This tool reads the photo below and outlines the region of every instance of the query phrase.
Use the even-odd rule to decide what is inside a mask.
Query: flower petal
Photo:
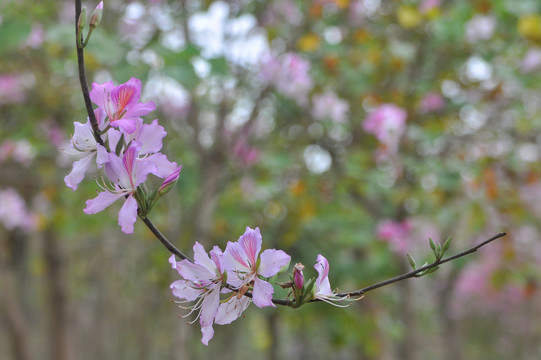
[[[211,287],[209,287],[208,292],[202,304],[200,316],[200,323],[202,327],[212,325],[220,304],[219,299],[221,282]]]
[[[317,262],[314,267],[318,273],[318,278],[317,278],[314,291],[316,296],[319,294],[322,295],[332,295],[332,291],[330,285],[328,277],[329,271],[329,264],[326,258],[320,254],[319,254],[317,258]]]
[[[192,301],[198,298],[201,294],[202,290],[200,289],[195,289],[191,287],[191,283],[185,280],[177,280],[170,285],[170,288],[172,291],[173,296],[188,301]]]
[[[245,252],[249,262],[251,266],[255,266],[257,261],[257,257],[261,249],[262,239],[259,228],[257,226],[255,230],[247,227],[245,232],[239,239],[239,243]]]
[[[281,268],[288,265],[291,259],[291,257],[281,250],[267,249],[261,254],[260,259],[260,265],[257,272],[260,275],[264,277],[270,277],[275,275],[279,272]]]
[[[202,337],[201,341],[203,344],[208,346],[208,342],[213,338],[214,332],[212,325],[210,325],[201,328],[202,333]]]
[[[274,288],[271,284],[256,277],[254,280],[253,293],[253,301],[256,306],[261,307],[259,308],[269,306],[276,307],[272,302],[272,296],[274,292]]]
[[[229,324],[241,316],[241,315],[250,303],[250,299],[246,296],[242,296],[239,300],[235,295],[230,300],[225,303],[221,304],[218,309],[215,319],[215,323],[222,325]]]
[[[135,196],[130,195],[126,200],[119,212],[118,223],[121,227],[123,232],[127,234],[133,233],[134,229],[134,224],[137,218],[137,211],[138,207],[137,202],[134,197]]]
[[[166,155],[160,153],[156,153],[146,157],[146,160],[150,161],[155,164],[157,170],[150,172],[160,178],[165,178],[175,172],[178,168],[176,162],[171,162],[167,159]]]
[[[86,172],[95,154],[92,152],[83,158],[79,160],[74,162],[72,170],[64,179],[65,183],[69,187],[74,191],[77,189],[78,185],[83,179]]]
[[[162,126],[159,125],[157,118],[150,124],[145,124],[140,128],[140,132],[136,140],[142,144],[141,153],[142,154],[157,153],[162,147],[162,140],[166,135],[167,133]]]
[[[109,206],[124,195],[120,194],[116,194],[106,191],[103,192],[100,192],[96,198],[92,199],[86,201],[86,207],[83,211],[87,214],[94,214],[99,212],[103,210]]]
[[[195,264],[201,265],[207,269],[212,273],[216,273],[216,265],[209,257],[209,256],[202,245],[200,243],[196,242],[193,247],[194,255],[194,260]]]

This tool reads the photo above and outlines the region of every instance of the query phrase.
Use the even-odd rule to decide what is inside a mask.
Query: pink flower
[[[149,157],[141,159],[137,158],[141,144],[134,142],[124,153],[122,158],[113,153],[107,153],[108,160],[105,164],[105,171],[111,182],[110,187],[102,186],[104,191],[99,193],[97,197],[86,201],[85,214],[94,214],[102,211],[116,201],[121,198],[127,197],[126,200],[119,213],[118,222],[124,233],[133,233],[133,225],[136,220],[138,205],[134,195],[138,186],[146,180],[148,174],[158,172],[158,167]]]
[[[329,273],[329,264],[326,258],[320,254],[317,257],[316,263],[314,267],[318,273],[318,276],[314,285],[313,292],[314,299],[318,299],[322,301],[326,302],[334,306],[343,307],[350,306],[348,305],[341,305],[334,303],[348,299],[345,297],[341,297],[337,296],[331,289],[330,284],[328,277]]]
[[[485,15],[476,15],[466,23],[465,35],[467,42],[474,43],[483,40],[488,40],[492,37],[495,30],[497,24],[496,20],[493,16]]]
[[[433,9],[440,7],[442,3],[442,0],[422,0],[419,5],[419,9],[421,13],[426,13]]]
[[[329,90],[322,94],[318,95],[314,95],[312,99],[313,105],[312,114],[316,119],[320,120],[329,119],[337,123],[342,123],[346,121],[349,110],[349,105],[346,101],[342,100],[337,96],[335,92]]]
[[[541,49],[537,48],[531,48],[525,53],[524,57],[520,63],[520,69],[523,74],[531,73],[541,67]]]
[[[395,222],[391,220],[386,220],[379,223],[377,229],[377,235],[380,239],[388,242],[391,247],[393,251],[399,254],[405,254],[410,251],[412,226],[411,222],[407,220],[400,222]]]
[[[406,128],[407,111],[393,104],[383,104],[371,113],[369,115],[365,120],[363,124],[363,129],[367,132],[372,134],[384,145],[386,150],[391,153],[395,153],[397,152],[400,139],[404,133]]]
[[[24,76],[19,74],[7,74],[3,75],[0,75],[0,105],[7,104],[19,103],[24,101],[26,97],[26,91],[29,86],[30,88],[30,82],[26,80]]]
[[[309,73],[310,67],[310,63],[302,58],[298,55],[293,53],[288,53],[281,59],[270,56],[263,62],[261,72],[261,77],[264,81],[275,87],[281,93],[285,96],[290,97],[300,106],[305,106],[308,102],[308,94],[313,86],[313,81]]]
[[[228,273],[228,283],[239,289],[239,293],[242,294],[247,291],[249,286],[253,286],[253,301],[257,307],[275,306],[272,302],[272,296],[274,292],[273,286],[259,277],[268,278],[277,274],[281,268],[287,265],[291,257],[281,250],[267,249],[258,257],[261,247],[262,239],[259,228],[253,229],[247,227],[245,233],[239,238],[238,242],[228,242],[224,255],[224,266]]]
[[[123,128],[127,132],[131,134],[136,130],[138,118],[147,114],[156,108],[153,102],[139,103],[141,92],[141,80],[132,77],[129,81],[118,86],[114,86],[112,80],[101,85],[93,83],[90,95],[92,101],[99,107],[104,110],[108,117],[111,126]]]
[[[0,223],[2,223],[7,230],[11,230],[18,228],[28,231],[31,231],[35,229],[37,225],[37,220],[35,215],[29,211],[24,200],[16,190],[12,188],[8,188],[4,190],[0,190]]]
[[[186,259],[176,263],[174,254],[170,257],[169,261],[174,269],[176,269],[183,279],[175,281],[170,285],[173,295],[187,302],[196,301],[188,315],[197,310],[198,314],[195,320],[199,319],[203,335],[201,340],[203,344],[208,345],[208,341],[213,337],[214,331],[212,327],[220,305],[220,289],[224,281],[223,258],[222,252],[216,245],[210,252],[210,259],[202,245],[196,242],[193,248],[194,252],[194,264]]]
[[[421,100],[420,107],[420,111],[425,113],[432,112],[437,112],[441,110],[445,107],[445,101],[440,94],[435,92],[432,92],[425,95],[425,97]]]

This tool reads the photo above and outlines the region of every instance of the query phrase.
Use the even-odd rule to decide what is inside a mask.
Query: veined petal
[[[118,223],[121,227],[123,232],[127,234],[133,233],[134,229],[134,224],[137,218],[137,212],[138,206],[136,201],[133,195],[130,195],[126,200],[119,212]]]
[[[119,158],[116,154],[112,153],[108,153],[108,161],[104,164],[105,172],[108,178],[114,183],[119,185],[123,188],[127,190],[136,190],[132,188],[130,175],[124,164],[123,159]]]
[[[204,327],[212,325],[220,304],[219,302],[220,288],[221,283],[219,283],[209,288],[206,296],[202,304],[200,316],[200,326]]]
[[[106,111],[106,104],[108,100],[110,92],[115,87],[112,81],[109,81],[102,84],[101,85],[95,82],[92,85],[92,89],[89,94],[91,99],[96,105]]]
[[[150,155],[145,158],[146,160],[150,161],[156,165],[156,171],[150,172],[160,178],[165,178],[175,172],[178,168],[176,162],[171,162],[167,159],[166,155],[159,153],[154,154]]]
[[[199,264],[194,264],[187,260],[183,260],[176,263],[176,268],[180,275],[185,279],[197,284],[207,285],[211,280],[215,279],[216,275],[214,272],[203,266]]]
[[[269,306],[276,307],[272,302],[272,296],[274,292],[274,288],[271,284],[256,277],[254,280],[253,293],[253,301],[256,306],[261,307],[259,308]]]
[[[208,345],[208,342],[213,338],[214,332],[212,325],[212,324],[208,326],[206,326],[201,328],[202,336],[201,342],[205,345],[209,346]]]
[[[157,153],[162,147],[162,140],[166,135],[167,133],[162,126],[159,125],[157,118],[150,124],[145,124],[141,126],[140,131],[137,137],[137,141],[142,144],[141,153],[142,154]]]
[[[146,115],[150,112],[156,109],[156,105],[151,101],[148,102],[144,103],[138,103],[131,105],[130,106],[130,107],[126,109],[126,113],[123,118],[135,118]]]
[[[198,298],[204,290],[198,289],[194,289],[189,281],[183,280],[177,280],[170,285],[170,288],[172,291],[173,296],[188,301],[192,301]]]
[[[83,179],[86,172],[95,154],[94,151],[83,158],[79,160],[74,162],[72,170],[64,179],[65,183],[69,187],[74,191],[77,189],[78,185]]]
[[[239,243],[242,247],[247,256],[248,260],[252,267],[256,265],[258,255],[261,249],[262,239],[259,228],[257,226],[255,230],[247,227],[245,232],[239,239]]]
[[[250,272],[251,267],[247,256],[245,252],[241,246],[238,242],[228,242],[226,249],[224,253],[223,260],[224,269],[231,272],[239,272],[246,273]]]
[[[196,242],[193,247],[194,255],[194,261],[195,263],[204,267],[214,274],[216,273],[216,265],[209,257],[209,256],[202,245],[200,243]]]
[[[136,105],[140,99],[141,89],[141,82],[139,79],[132,77],[129,81],[125,83],[118,86],[111,90],[111,98],[115,106],[117,118],[121,114],[128,110],[130,106]]]
[[[212,260],[215,264],[219,273],[223,275],[224,270],[223,261],[223,253],[219,247],[218,246],[214,246],[212,250],[210,251],[210,255]]]
[[[288,265],[291,259],[291,257],[281,250],[267,249],[261,254],[260,259],[260,265],[257,272],[260,275],[264,277],[270,277],[275,275],[279,272],[281,268]]]
[[[90,151],[96,149],[96,141],[94,137],[93,132],[91,125],[89,121],[84,124],[78,122],[74,122],[74,132],[73,136],[71,140],[74,147],[79,151]]]
[[[106,191],[103,192],[100,192],[96,198],[92,199],[86,201],[86,207],[83,211],[87,214],[94,214],[99,212],[103,210],[109,206],[124,195],[120,194],[117,194]]]
[[[250,303],[250,299],[246,296],[242,296],[239,300],[236,296],[232,296],[230,300],[225,303],[221,304],[218,309],[215,319],[215,323],[222,325],[229,324],[241,316],[241,315]]]

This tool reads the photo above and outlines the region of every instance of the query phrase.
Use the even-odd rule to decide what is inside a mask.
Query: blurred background
[[[145,121],[157,118],[167,131],[163,153],[183,166],[177,187],[155,206],[150,218],[176,246],[191,256],[195,240],[209,248],[236,240],[247,226],[261,228],[264,248],[279,248],[306,265],[305,277],[316,276],[313,265],[319,252],[329,259],[331,287],[344,291],[356,289],[410,270],[404,253],[411,253],[419,263],[430,260],[429,236],[436,241],[454,238],[449,254],[457,253],[503,230],[510,234],[475,254],[445,265],[436,274],[378,289],[345,310],[320,303],[297,308],[248,309],[243,318],[228,326],[215,326],[216,335],[207,348],[201,344],[199,324],[188,325],[168,288],[178,276],[166,262],[170,255],[139,221],[132,236],[123,235],[116,222],[119,204],[93,216],[81,211],[97,189],[94,172],[74,192],[63,183],[75,159],[61,151],[68,146],[74,121],[85,122],[86,115],[77,75],[73,1],[1,0],[0,7],[0,350],[2,359],[295,359],[531,359],[541,357],[541,304],[538,286],[540,278],[541,156],[541,3],[536,0],[409,0],[357,0],[105,1],[103,19],[85,51],[89,81],[123,83],[135,76],[143,81],[143,101],[154,101],[158,107]],[[89,15],[98,3],[85,2]]]

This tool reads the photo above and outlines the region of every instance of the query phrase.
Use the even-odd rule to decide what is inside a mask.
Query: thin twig
[[[85,103],[86,108],[91,125],[93,130],[93,134],[96,141],[100,145],[104,146],[104,142],[101,138],[97,120],[94,112],[92,106],[91,100],[89,94],[88,84],[86,75],[86,71],[84,61],[84,49],[78,45],[78,39],[76,39],[76,45],[78,65],[79,79]],[[81,13],[81,0],[75,0],[75,21],[76,37],[78,33],[78,20]],[[83,36],[83,30],[80,33],[81,39]]]
[[[453,256],[435,262],[405,274],[377,283],[355,291],[344,293],[340,293],[336,295],[341,297],[356,296],[361,296],[370,291],[390,284],[410,278],[418,277],[416,275],[424,271],[438,266],[442,264],[459,258],[475,252],[480,248],[492,242],[493,241],[506,235],[504,231],[467,250]]]
[[[177,256],[188,261],[193,262],[190,258],[183,253],[170,242],[156,227],[150,220],[148,217],[139,216],[145,224],[162,244],[166,247],[168,251]]]

